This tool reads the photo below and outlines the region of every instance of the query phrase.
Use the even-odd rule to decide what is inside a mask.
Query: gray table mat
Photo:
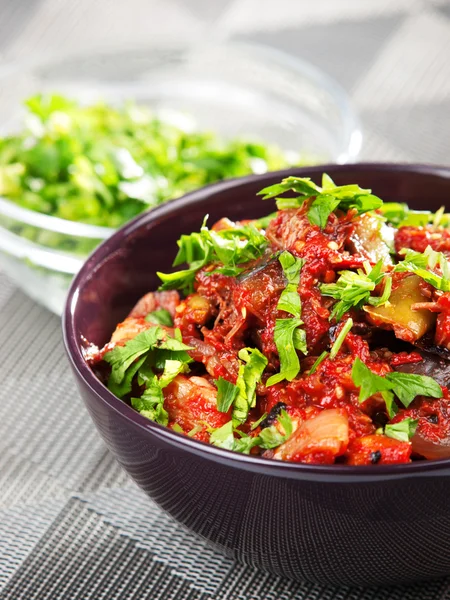
[[[265,600],[349,600],[450,599],[450,579],[410,586],[372,589],[329,588],[283,580],[235,563],[210,549],[206,544],[176,524],[143,494],[119,467],[99,439],[76,392],[63,349],[59,319],[30,300],[0,272],[0,600],[64,599]],[[115,3],[104,0],[0,0],[0,66],[35,55],[87,50],[111,43],[146,43],[149,36],[206,37],[248,39],[276,46],[311,61],[335,77],[348,90],[362,118],[365,138],[361,159],[444,163],[450,163],[450,3],[445,0],[187,0],[129,0]]]

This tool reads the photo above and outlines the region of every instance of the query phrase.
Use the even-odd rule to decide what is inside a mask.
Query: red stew
[[[188,263],[188,268],[162,278],[164,291],[149,292],[116,329],[105,349],[89,352],[88,361],[112,390],[145,416],[192,438],[231,450],[281,460],[308,463],[361,465],[406,463],[412,460],[450,458],[450,405],[447,385],[450,375],[450,287],[447,257],[450,253],[450,233],[438,223],[416,226],[393,225],[381,200],[357,186],[337,187],[325,176],[322,189],[306,179],[292,178],[265,190],[266,196],[282,195],[278,212],[266,223],[255,221],[233,223],[226,219],[181,240],[178,262]],[[292,189],[298,196],[287,200],[283,193]]]

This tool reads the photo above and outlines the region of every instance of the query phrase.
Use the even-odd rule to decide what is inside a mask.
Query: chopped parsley
[[[300,327],[304,324],[301,318],[301,302],[298,290],[301,269],[303,265],[303,260],[295,257],[289,252],[285,251],[278,257],[288,283],[281,294],[276,309],[290,313],[294,317],[288,318],[276,319],[274,331],[274,340],[280,357],[280,372],[270,377],[265,385],[270,386],[284,380],[292,381],[300,371],[300,365],[297,350],[307,354],[306,337],[305,331]]]
[[[173,320],[171,315],[169,311],[165,309],[161,308],[153,311],[147,314],[145,318],[146,321],[156,325],[161,325],[171,327],[173,326]]]
[[[239,368],[238,377],[236,383],[238,390],[233,402],[233,407],[232,418],[234,424],[243,424],[247,419],[249,410],[256,405],[256,385],[260,382],[264,370],[268,362],[267,358],[256,348],[244,348],[239,351],[238,356],[241,362]]]
[[[382,271],[383,264],[380,259],[372,269],[369,263],[365,263],[365,273],[361,268],[356,272],[346,270],[340,272],[340,276],[336,282],[328,284],[324,283],[319,285],[322,295],[334,298],[339,301],[334,306],[330,315],[330,321],[334,318],[339,321],[346,312],[352,308],[360,308],[365,304],[370,304],[374,306],[380,306],[388,301],[390,296],[392,284],[392,279]],[[376,286],[384,280],[384,290],[382,296],[378,297],[370,296]]]
[[[316,360],[310,369],[308,373],[310,375],[314,373],[322,362],[328,357],[333,360],[337,355],[347,335],[351,329],[353,325],[353,320],[349,317],[337,337],[332,346],[330,352],[326,351],[323,351]]]
[[[214,131],[198,131],[193,119],[184,114],[155,114],[146,106],[129,101],[120,106],[113,106],[103,102],[85,105],[73,99],[57,94],[37,94],[25,100],[25,117],[22,130],[0,138],[0,195],[27,209],[64,219],[115,229],[147,209],[219,180],[275,170],[291,165],[310,162],[307,157],[285,152],[277,146],[244,139],[223,139]],[[41,229],[23,225],[19,234],[46,246],[72,252],[82,256],[93,250],[100,240],[78,238],[56,233],[43,237]],[[18,223],[14,222],[14,233],[18,233]]]
[[[428,397],[441,398],[443,394],[441,387],[435,380],[428,376],[397,372],[391,372],[383,376],[378,375],[374,373],[357,357],[352,368],[352,378],[355,385],[360,388],[359,397],[359,402],[361,403],[380,391],[385,401],[390,419],[397,413],[398,407],[394,401],[392,394],[395,394],[406,409],[419,394]]]
[[[389,437],[405,442],[409,442],[414,435],[416,431],[418,424],[418,419],[412,419],[410,416],[396,423],[391,424],[387,424],[384,429],[384,434]]]
[[[140,397],[131,397],[131,403],[133,407],[145,416],[163,425],[167,425],[168,417],[163,405],[164,399],[162,390],[179,374],[189,370],[188,364],[192,361],[187,351],[191,348],[181,341],[181,335],[179,331],[175,330],[175,337],[171,337],[165,330],[158,326],[154,326],[140,333],[122,346],[117,346],[103,357],[111,366],[111,371],[108,381],[108,388],[120,398],[132,392],[132,384],[136,374],[138,384],[146,388]],[[159,376],[155,371],[163,371]]]
[[[401,252],[404,256],[403,260],[396,265],[394,269],[395,272],[409,272],[415,274],[437,289],[445,292],[450,291],[450,264],[442,252],[436,252],[429,245],[422,254],[411,249],[403,249]],[[441,268],[442,277],[431,270],[437,267]]]
[[[277,419],[285,434],[281,433],[275,425],[262,429],[257,436],[248,435],[241,431],[235,428],[233,421],[229,421],[223,426],[212,431],[210,435],[210,443],[218,447],[245,454],[249,454],[252,448],[257,447],[264,449],[269,449],[277,447],[286,441],[293,434],[293,424],[291,419],[287,412],[283,409]]]
[[[307,199],[314,198],[308,209],[307,215],[310,223],[318,226],[322,229],[326,227],[330,214],[337,209],[344,211],[355,209],[358,215],[381,207],[383,203],[381,199],[373,195],[370,190],[364,189],[355,184],[342,186],[337,186],[327,174],[323,174],[321,187],[312,182],[310,178],[290,177],[283,179],[282,182],[265,188],[258,193],[263,196],[263,200],[276,197],[278,209],[299,208]],[[294,192],[299,195],[293,197],[278,197],[287,192]]]
[[[237,386],[221,377],[220,376],[216,382],[217,388],[217,409],[221,412],[227,413],[235,399],[240,389]]]
[[[406,226],[421,227],[431,224],[435,227],[442,226],[449,226],[450,215],[445,212],[445,207],[441,207],[435,214],[429,211],[419,211],[410,209],[407,204],[403,203],[390,202],[386,202],[378,209],[389,224],[397,228]]]
[[[206,226],[207,217],[205,217],[201,230],[187,235],[182,235],[178,242],[179,249],[172,266],[178,266],[187,262],[188,268],[186,269],[167,274],[159,272],[157,274],[162,281],[161,290],[178,289],[189,293],[193,291],[193,283],[197,272],[202,268],[211,263],[222,263],[224,268],[217,267],[224,275],[234,276],[240,273],[242,269],[238,265],[261,257],[268,245],[268,241],[264,234],[252,224],[238,226],[218,231],[209,230]]]

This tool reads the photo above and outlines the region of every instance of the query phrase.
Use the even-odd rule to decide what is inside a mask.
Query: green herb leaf
[[[153,381],[149,382],[146,389],[140,398],[133,397],[131,400],[132,407],[145,417],[162,425],[167,426],[168,424],[168,414],[164,407],[164,398],[163,393],[156,376],[155,375]]]
[[[450,264],[443,253],[434,251],[429,245],[424,252],[420,253],[410,249],[403,249],[400,254],[404,254],[404,259],[395,266],[394,272],[412,272],[437,289],[443,291],[450,291]],[[439,266],[443,276],[437,274],[429,269],[434,269]]]
[[[391,389],[400,400],[405,407],[408,407],[415,398],[419,395],[436,398],[441,398],[443,394],[441,387],[435,380],[427,376],[407,373],[395,372],[386,374],[386,379],[391,385]]]
[[[282,182],[269,186],[258,192],[258,195],[262,195],[264,200],[273,198],[288,191],[293,191],[302,195],[305,199],[315,195],[321,192],[321,188],[312,182],[310,178],[302,178],[290,176],[290,177],[283,179]]]
[[[184,431],[181,426],[177,423],[173,423],[171,426],[171,429],[176,432],[179,433],[184,434]]]
[[[300,369],[300,362],[296,350],[294,342],[294,332],[302,323],[301,319],[295,318],[290,319],[277,319],[275,324],[274,335],[274,339],[280,358],[280,372],[270,377],[267,381],[266,386],[271,386],[285,379],[291,381],[296,377]]]
[[[282,409],[277,419],[278,423],[283,427],[284,434],[280,433],[275,425],[262,429],[259,435],[260,440],[258,445],[265,449],[268,449],[277,447],[289,439],[293,432],[293,423],[288,413],[283,409]]]
[[[339,351],[347,335],[350,331],[353,325],[353,320],[350,318],[348,318],[332,346],[330,353],[330,359],[334,359]]]
[[[123,381],[126,372],[133,362],[141,356],[147,353],[157,345],[163,338],[166,334],[160,327],[152,327],[140,333],[132,339],[128,341],[122,346],[117,346],[112,350],[104,355],[104,360],[110,364],[112,368],[109,383],[119,384]]]
[[[360,387],[359,400],[360,403],[364,402],[370,397],[379,392],[387,391],[391,391],[391,383],[384,378],[374,373],[358,358],[357,356],[353,365],[351,374],[355,386]]]
[[[326,225],[330,214],[338,208],[344,211],[355,208],[359,214],[380,208],[383,204],[382,200],[371,194],[371,190],[363,189],[356,185],[336,186],[330,177],[324,173],[322,180],[322,188],[313,183],[309,178],[287,177],[280,183],[263,189],[259,194],[263,195],[263,200],[273,198],[289,191],[297,192],[299,196],[292,198],[277,198],[277,206],[279,210],[300,207],[307,199],[315,197],[308,210],[308,217],[311,224],[317,225],[323,229]]]
[[[209,440],[211,444],[220,448],[231,450],[233,450],[235,445],[235,440],[233,430],[233,423],[231,420],[219,428],[215,429],[211,434]]]
[[[248,411],[256,405],[256,385],[260,382],[264,370],[268,362],[267,358],[256,348],[244,348],[239,351],[238,355],[241,361],[238,374],[236,385],[239,391],[234,401],[233,412],[232,416],[234,424],[244,423],[247,419]]]
[[[216,382],[217,388],[217,407],[218,411],[226,413],[230,408],[234,401],[240,389],[237,386],[221,377],[220,376]]]
[[[188,365],[184,362],[177,360],[165,360],[164,370],[158,381],[161,390],[171,383],[176,376],[182,373],[189,371]]]
[[[98,102],[89,106],[59,95],[38,95],[27,99],[23,129],[0,139],[0,195],[26,208],[60,218],[106,227],[117,228],[146,209],[216,181],[264,171],[271,171],[291,165],[308,162],[296,154],[292,157],[277,147],[241,139],[222,139],[212,131],[195,131],[195,123],[185,114],[166,118],[152,113],[148,107],[129,102],[117,107]],[[54,232],[45,236],[45,246],[67,251],[85,257],[101,240],[72,238],[69,245],[66,235]],[[39,243],[43,241],[42,231],[14,222],[14,231]]]
[[[325,351],[323,351],[317,358],[315,362],[313,364],[308,373],[308,375],[315,373],[317,369],[324,360],[329,356],[329,352]]]
[[[386,424],[384,431],[385,435],[403,442],[409,442],[415,433],[418,423],[418,419],[413,419],[409,417],[393,424]]]
[[[295,318],[283,319],[276,319],[274,331],[274,339],[280,358],[280,373],[274,375],[269,378],[266,385],[269,386],[285,379],[290,381],[299,373],[300,365],[296,350],[300,350],[305,354],[307,353],[306,338],[305,332],[300,328],[303,323],[301,319],[301,301],[297,290],[300,280],[300,274],[303,264],[303,260],[295,257],[290,253],[285,251],[278,257],[288,282],[286,288],[282,291],[277,306],[277,310],[283,310],[293,315]]]
[[[361,268],[356,272],[346,270],[340,272],[340,277],[335,283],[329,284],[320,284],[320,290],[323,295],[332,297],[339,301],[334,306],[329,319],[335,318],[338,322],[345,313],[353,307],[360,308],[365,304],[370,303],[378,306],[385,302],[389,299],[391,288],[391,282],[386,280],[384,294],[379,298],[372,297],[371,293],[375,288],[383,279],[389,279],[382,271],[382,261],[380,260],[371,270],[370,265],[365,273]]]
[[[330,215],[339,205],[341,201],[339,198],[326,194],[321,194],[314,199],[308,211],[308,218],[310,223],[318,226],[323,230],[326,226]]]
[[[385,402],[386,407],[389,418],[392,419],[398,412],[398,407],[394,399],[394,394],[390,391],[381,391],[381,394]]]
[[[396,372],[387,373],[384,378],[374,373],[357,357],[353,365],[352,372],[352,378],[355,386],[360,387],[359,401],[363,402],[376,393],[381,392],[385,400],[389,416],[392,418],[397,411],[397,407],[394,402],[391,393],[395,394],[406,408],[408,407],[415,398],[419,395],[436,398],[440,398],[444,395],[439,384],[430,377],[419,375],[406,373]]]
[[[151,312],[146,315],[145,320],[153,324],[166,326],[171,327],[173,326],[173,320],[169,311],[165,309],[161,308]]]
[[[258,258],[264,253],[268,243],[267,237],[252,224],[231,227],[217,231],[210,230],[205,226],[206,217],[200,231],[187,235],[183,235],[178,241],[179,251],[172,266],[177,266],[184,263],[188,263],[188,269],[168,274],[157,273],[163,283],[160,289],[179,289],[189,293],[193,291],[193,284],[197,271],[210,263],[219,263],[216,268],[224,274],[237,275],[241,270],[236,266]]]

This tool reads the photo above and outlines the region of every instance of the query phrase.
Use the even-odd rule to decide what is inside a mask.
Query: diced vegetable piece
[[[432,439],[431,437],[427,437],[418,430],[412,439],[412,451],[428,459],[439,459],[450,458],[450,438],[448,437],[444,439]]]
[[[348,453],[349,457],[347,463],[353,465],[382,464],[393,464],[409,462],[411,453],[411,442],[404,442],[382,435],[368,435],[355,440],[350,444]]]
[[[391,239],[393,244],[393,230],[382,221],[378,216],[368,213],[362,215],[354,222],[354,232],[351,236],[354,251],[360,252],[370,260],[375,263],[382,259],[384,265],[392,264],[389,248],[387,240]]]
[[[293,434],[285,443],[278,447],[274,454],[274,458],[281,460],[298,460],[310,454],[321,452],[335,456],[341,456],[345,451],[349,441],[349,426],[347,416],[338,409],[328,409],[302,423]]]
[[[382,328],[394,330],[396,337],[408,342],[413,342],[419,339],[428,331],[432,328],[436,320],[436,315],[425,309],[414,310],[412,305],[430,301],[423,293],[420,286],[420,279],[417,275],[412,274],[399,281],[397,286],[392,290],[389,302],[379,307],[374,307],[367,305],[363,307],[366,312],[370,321],[375,325]]]

